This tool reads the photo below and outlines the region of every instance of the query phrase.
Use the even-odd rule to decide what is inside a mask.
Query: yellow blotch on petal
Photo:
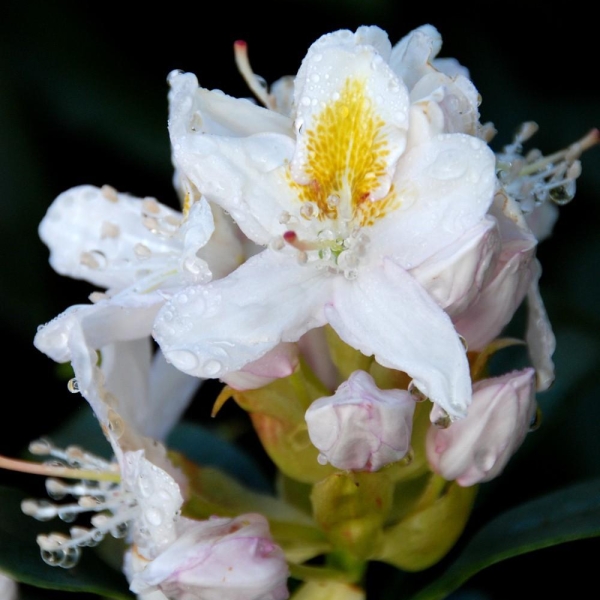
[[[370,225],[397,205],[393,185],[385,197],[376,201],[370,201],[370,193],[379,186],[380,179],[386,176],[387,165],[386,159],[389,155],[388,141],[384,131],[385,122],[375,111],[371,100],[366,93],[366,85],[363,80],[348,78],[336,98],[315,117],[313,127],[302,135],[307,138],[306,150],[307,156],[304,168],[312,182],[305,185],[298,184],[289,177],[290,185],[297,190],[300,201],[315,207],[310,216],[315,216],[322,220],[350,219],[358,226]]]

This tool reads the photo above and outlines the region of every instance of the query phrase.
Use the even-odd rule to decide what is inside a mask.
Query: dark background
[[[76,184],[110,185],[138,196],[152,196],[175,207],[167,126],[167,75],[174,68],[195,72],[204,88],[218,88],[236,97],[250,95],[233,62],[233,41],[246,39],[253,68],[269,82],[296,71],[309,45],[325,32],[373,23],[387,30],[393,44],[416,26],[429,22],[437,27],[444,40],[441,56],[453,56],[469,69],[482,98],[482,121],[492,121],[500,133],[492,145],[498,151],[521,122],[534,119],[541,127],[531,144],[548,154],[569,144],[600,123],[600,95],[597,84],[597,21],[572,3],[565,14],[545,7],[543,14],[524,15],[501,4],[485,4],[486,17],[454,3],[439,11],[429,4],[349,0],[259,1],[234,8],[230,3],[166,3],[153,10],[148,3],[5,1],[0,13],[0,330],[4,351],[0,356],[4,378],[0,454],[17,455],[30,440],[51,431],[76,410],[86,410],[80,397],[69,394],[53,362],[32,347],[35,330],[71,304],[88,302],[89,285],[57,276],[47,264],[47,251],[37,236],[37,226],[53,198]],[[600,398],[599,237],[597,233],[600,211],[600,152],[597,147],[582,157],[583,169],[575,201],[562,209],[553,236],[538,248],[544,271],[541,288],[558,340],[556,385],[538,398],[544,415],[541,429],[530,436],[501,478],[482,487],[482,504],[473,517],[472,528],[504,509],[569,484],[600,476]],[[459,598],[494,599],[536,597],[554,590],[557,584],[570,585],[573,592],[596,585],[596,572],[585,567],[588,556],[598,556],[599,544],[596,539],[574,542],[513,559],[484,571],[463,587]],[[196,400],[190,416],[206,419],[211,405],[207,389]],[[27,486],[24,476],[0,472],[0,483]]]

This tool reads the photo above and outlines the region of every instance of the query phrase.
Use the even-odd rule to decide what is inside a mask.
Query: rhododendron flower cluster
[[[286,76],[268,86],[251,69],[245,42],[234,42],[235,60],[256,99],[236,98],[203,87],[194,74],[175,71],[168,75],[169,130],[179,210],[105,187],[79,186],[62,193],[50,206],[38,231],[59,274],[87,281],[97,288],[86,303],[75,304],[37,331],[34,345],[55,361],[73,366],[69,390],[80,393],[90,406],[111,446],[113,459],[101,459],[76,446],[60,450],[47,439],[32,444],[31,451],[63,463],[43,467],[52,497],[73,496],[74,503],[25,500],[22,510],[38,519],[92,512],[91,525],[37,538],[45,562],[69,569],[78,562],[83,547],[97,545],[107,534],[126,539],[122,565],[132,593],[151,600],[283,600],[289,596],[288,577],[299,581],[294,598],[364,598],[363,577],[367,561],[381,561],[410,572],[425,569],[440,560],[454,545],[468,521],[478,485],[500,475],[537,420],[536,392],[547,390],[554,378],[554,337],[538,287],[542,270],[535,251],[554,223],[556,206],[573,197],[581,153],[599,140],[595,130],[568,148],[547,156],[522,152],[536,125],[523,124],[510,145],[493,152],[494,125],[480,122],[481,99],[467,69],[453,58],[440,58],[441,36],[433,26],[424,24],[393,45],[384,30],[372,25],[325,34],[311,45],[295,77]],[[216,419],[230,397],[244,412],[277,471],[276,493],[249,489],[218,469],[193,463],[184,453],[169,451],[166,440],[192,400],[204,402],[202,382],[214,378],[224,384],[212,410]],[[529,366],[500,373],[489,372],[492,355],[518,343],[528,348]],[[521,304],[526,303],[527,325],[519,339],[501,337]]]

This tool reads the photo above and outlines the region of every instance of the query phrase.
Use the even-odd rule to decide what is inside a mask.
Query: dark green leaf
[[[412,600],[438,600],[446,597],[482,569],[506,559],[536,550],[570,541],[591,537],[600,536],[600,479],[595,479],[560,490],[521,505],[501,515],[482,528],[468,543],[458,558],[441,577],[414,595],[403,596]]]
[[[21,502],[26,496],[20,491],[0,486],[0,570],[19,582],[42,588],[79,592],[93,593],[116,600],[132,600],[133,596],[128,590],[127,582],[122,574],[112,569],[99,559],[92,549],[84,549],[81,559],[75,567],[68,569],[48,566],[42,561],[36,539],[37,535],[50,529],[47,524],[43,524],[23,514],[20,508]]]

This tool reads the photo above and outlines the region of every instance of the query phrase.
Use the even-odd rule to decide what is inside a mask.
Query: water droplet
[[[80,391],[79,384],[76,378],[73,378],[68,381],[67,385],[68,391],[74,394],[75,393],[79,393]]]
[[[160,509],[155,507],[150,507],[145,512],[145,516],[147,520],[150,524],[154,526],[158,526],[162,524],[163,520],[163,514]]]
[[[114,438],[119,439],[123,435],[125,427],[124,421],[118,413],[112,409],[109,409],[107,414],[108,424],[108,428],[114,437]]]
[[[317,457],[317,459],[318,463],[324,466],[328,464],[328,462],[327,458],[324,454],[320,453],[319,453]]]
[[[317,74],[315,73],[311,75],[310,80],[314,83],[318,83],[320,80],[320,76]]]
[[[486,473],[490,471],[494,465],[496,461],[494,453],[487,449],[482,449],[475,452],[473,459],[476,465],[482,472]]]
[[[111,528],[110,532],[113,537],[118,539],[123,538],[127,535],[128,531],[128,525],[126,522],[122,522]]]
[[[319,212],[318,206],[313,202],[304,202],[300,209],[300,215],[309,220],[319,215],[318,214]]]
[[[542,420],[542,414],[541,410],[539,406],[537,406],[529,425],[529,432],[536,431],[540,427]]]
[[[203,367],[203,371],[205,372],[208,377],[212,377],[216,375],[220,372],[222,368],[222,364],[217,360],[211,359],[206,362]]]
[[[305,96],[301,98],[301,104],[304,106],[310,106],[311,102],[311,100],[309,97]]]
[[[447,149],[440,152],[433,163],[429,168],[429,174],[434,178],[443,181],[457,179],[463,176],[466,172],[468,168],[468,164],[462,153],[454,149]]]
[[[549,196],[552,201],[556,204],[560,206],[564,205],[570,202],[574,198],[575,194],[575,181],[568,181],[562,185],[557,186],[550,188],[549,192]]]
[[[322,54],[315,54],[312,58],[314,62],[319,62],[323,59]]]
[[[49,440],[43,438],[38,440],[32,441],[29,445],[29,452],[36,455],[47,455],[51,454],[53,446]]]
[[[447,412],[443,409],[436,406],[434,411],[436,412],[432,411],[432,416],[433,418],[432,423],[436,428],[441,429],[446,429],[450,426],[452,422],[451,418]]]
[[[327,199],[327,203],[328,207],[333,208],[339,206],[341,199],[339,195],[335,194],[330,194]]]
[[[182,304],[186,304],[188,301],[188,296],[184,293],[180,293],[176,298],[177,303]]]
[[[411,381],[408,387],[408,391],[411,396],[415,402],[423,402],[429,399],[423,392],[419,390],[414,381]]]
[[[198,358],[194,353],[188,350],[174,350],[165,352],[165,358],[177,368],[183,371],[193,371],[198,365]]]
[[[141,243],[137,243],[134,247],[134,253],[138,259],[145,259],[150,257],[152,253],[149,247]]]
[[[401,459],[403,465],[405,466],[409,466],[414,460],[415,455],[414,451],[412,447],[410,447],[407,452],[405,456]]]

